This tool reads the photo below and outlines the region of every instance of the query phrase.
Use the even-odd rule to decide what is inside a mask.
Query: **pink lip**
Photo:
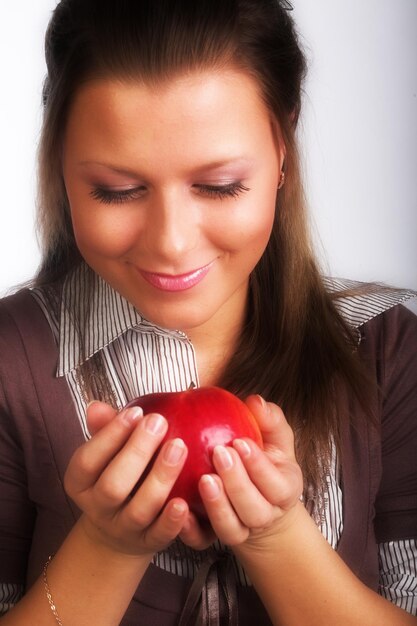
[[[203,280],[210,270],[214,262],[212,262],[207,265],[187,273],[179,275],[173,275],[149,272],[139,269],[139,271],[145,280],[153,286],[163,291],[176,292],[183,291],[192,288]]]

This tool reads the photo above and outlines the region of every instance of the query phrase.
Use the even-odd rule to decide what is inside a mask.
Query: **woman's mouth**
[[[192,288],[203,280],[210,270],[214,262],[214,261],[202,267],[183,274],[175,275],[150,272],[140,269],[139,272],[146,281],[154,287],[162,291],[177,292],[186,290]]]

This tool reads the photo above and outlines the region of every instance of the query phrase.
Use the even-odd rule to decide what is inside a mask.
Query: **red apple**
[[[206,518],[206,512],[198,490],[198,481],[203,474],[216,473],[212,461],[212,452],[216,445],[230,445],[235,438],[247,437],[252,439],[263,448],[261,434],[256,420],[246,405],[232,393],[217,387],[203,387],[180,392],[171,392],[150,394],[134,399],[127,406],[141,406],[145,415],[152,412],[161,414],[168,420],[168,430],[163,442],[169,439],[182,438],[188,449],[188,456],[183,469],[170,493],[170,497],[180,497],[186,500],[191,510],[200,518]]]

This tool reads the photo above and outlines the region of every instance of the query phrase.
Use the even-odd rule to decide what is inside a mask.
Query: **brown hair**
[[[295,134],[300,109],[305,63],[287,2],[275,0],[94,0],[62,0],[55,10],[46,35],[46,56],[48,72],[44,87],[44,122],[39,155],[40,192],[39,201],[39,222],[44,248],[43,261],[37,277],[37,284],[44,284],[62,277],[81,260],[75,243],[60,162],[60,153],[68,108],[74,93],[82,81],[99,76],[143,81],[154,84],[184,72],[206,68],[220,68],[231,64],[248,72],[257,80],[266,103],[278,122],[286,150],[285,185],[278,194],[273,232],[264,254],[251,276],[247,319],[236,354],[221,375],[220,384],[241,396],[258,393],[282,406],[290,422],[297,429],[297,454],[308,484],[318,485],[330,456],[331,438],[339,442],[339,416],[336,409],[335,386],[341,380],[364,402],[361,366],[355,356],[355,339],[351,330],[336,311],[332,298],[324,286],[310,245]]]

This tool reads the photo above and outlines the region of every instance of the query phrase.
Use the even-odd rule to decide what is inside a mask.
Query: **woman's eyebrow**
[[[232,166],[232,167],[251,166],[254,160],[246,157],[232,157],[202,164],[197,166],[192,169],[195,173],[211,171]]]
[[[202,173],[215,171],[216,170],[229,167],[235,168],[246,167],[253,165],[254,160],[247,157],[242,157],[230,157],[196,165],[191,168],[190,172],[197,175]],[[120,167],[112,163],[92,160],[88,160],[78,162],[78,166],[82,167],[95,166],[101,167],[122,175],[137,177],[139,173],[139,169],[137,170],[127,167]]]
[[[114,164],[106,162],[102,162],[93,160],[88,160],[84,161],[79,161],[76,166],[82,167],[86,167],[93,166],[103,168],[108,170],[112,170],[113,172],[134,177],[137,177],[138,174],[139,173],[132,168],[120,167]]]

